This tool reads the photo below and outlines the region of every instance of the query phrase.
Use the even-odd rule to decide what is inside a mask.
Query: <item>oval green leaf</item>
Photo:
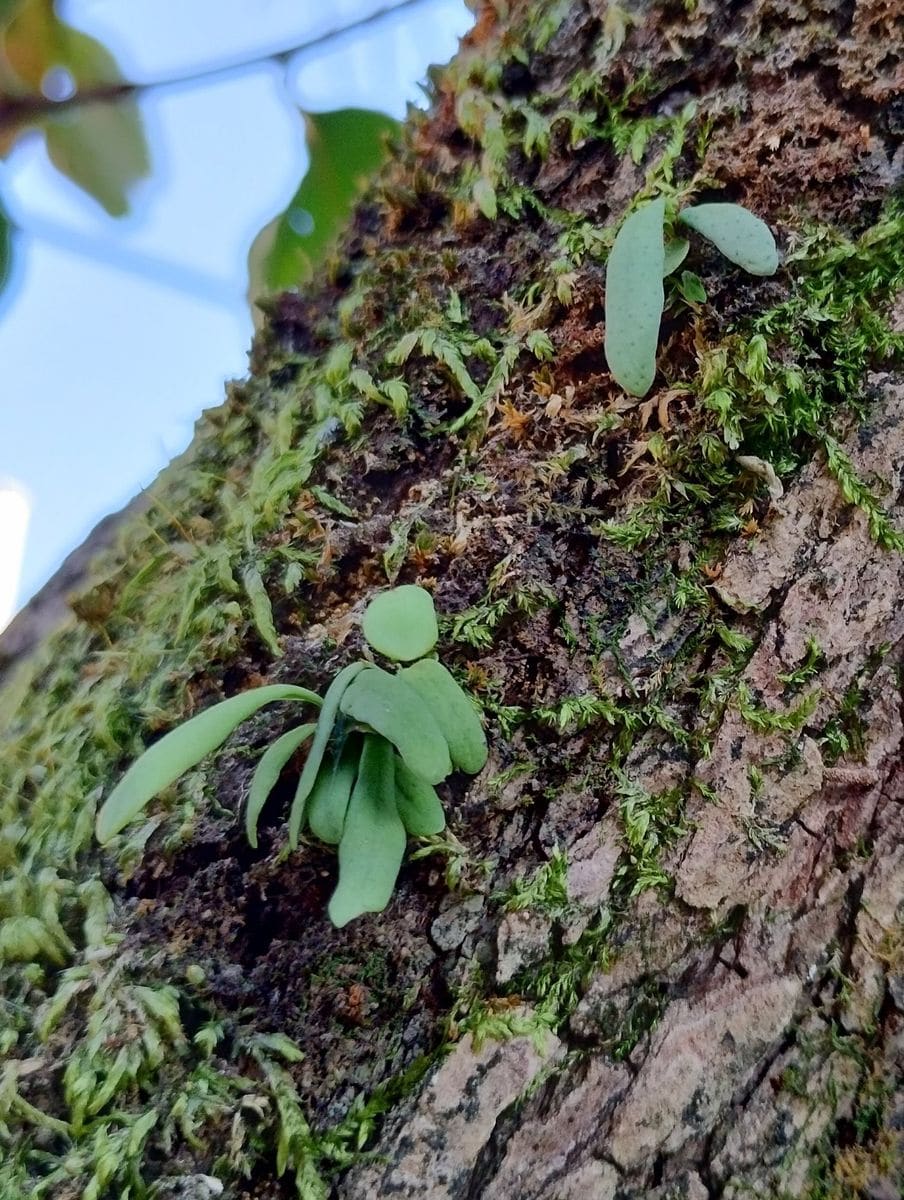
[[[307,689],[291,685],[272,685],[250,690],[213,706],[173,730],[147,749],[129,769],[102,806],[97,816],[96,839],[103,845],[139,814],[151,799],[223,742],[241,723],[266,704],[282,700],[298,700],[320,706],[321,698]]]
[[[366,669],[372,669],[368,663],[359,661],[348,665],[337,674],[326,692],[313,741],[298,783],[290,811],[288,831],[290,848],[296,850],[305,812],[306,802],[314,786],[339,710],[340,703],[346,690],[359,674]]]
[[[312,833],[324,843],[336,845],[341,841],[350,798],[357,775],[361,753],[361,742],[358,736],[350,735],[345,741],[337,758],[323,762],[308,801],[307,810],[307,823]]]
[[[773,234],[765,223],[741,206],[729,203],[709,203],[686,208],[679,215],[679,220],[714,244],[725,257],[753,275],[766,276],[776,273],[779,263],[777,248]]]
[[[442,804],[435,790],[431,785],[409,770],[402,760],[396,756],[395,761],[395,782],[397,811],[408,833],[414,836],[431,836],[443,831],[446,823]]]
[[[393,744],[408,767],[431,784],[439,783],[451,772],[452,766],[447,742],[433,715],[424,705],[421,695],[407,684],[401,677],[373,667],[357,677],[342,698],[341,709],[351,718],[368,726]]]
[[[675,238],[665,243],[664,250],[664,259],[663,276],[666,277],[675,271],[683,262],[689,251],[689,243],[687,239],[681,238]]]
[[[632,395],[643,396],[651,388],[655,375],[659,331],[664,302],[663,278],[665,262],[663,231],[665,200],[660,198],[643,206],[628,216],[617,233],[607,264],[605,306],[605,352],[610,371],[620,386]]]
[[[337,238],[366,182],[387,156],[386,140],[401,128],[397,121],[381,113],[354,108],[322,113],[302,113],[308,152],[308,165],[300,184],[288,207],[258,234],[249,253],[249,298],[252,302],[264,295],[278,293],[311,278]]]
[[[376,596],[368,605],[364,613],[362,625],[364,636],[372,648],[391,660],[406,662],[418,659],[432,650],[438,638],[438,629],[433,599],[429,592],[417,585],[404,585],[386,591]]]
[[[451,760],[454,766],[470,774],[477,774],[487,762],[488,750],[485,734],[475,706],[447,669],[435,659],[423,659],[402,670],[399,676],[419,694],[440,728],[448,744]]]
[[[329,914],[334,926],[341,927],[364,912],[380,912],[386,907],[395,886],[406,845],[405,829],[396,807],[394,780],[394,756],[392,748],[385,739],[374,735],[365,735],[359,770],[349,804],[342,838],[339,847],[339,882],[329,904]]]
[[[305,740],[313,735],[317,725],[309,723],[290,730],[277,739],[262,755],[254,772],[245,812],[245,824],[247,840],[254,849],[258,847],[257,830],[260,813],[281,772],[292,755]]]

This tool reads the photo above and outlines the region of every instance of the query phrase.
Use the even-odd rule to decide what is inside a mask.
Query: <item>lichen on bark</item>
[[[899,175],[901,24],[883,5],[762,0],[594,6],[575,0],[521,0],[505,12],[489,5],[357,215],[323,282],[273,302],[247,379],[201,420],[191,454],[165,473],[75,604],[75,616],[3,690],[0,933],[3,963],[0,1193],[6,1196],[206,1195],[217,1179],[236,1197],[409,1195],[437,1197],[881,1197],[900,1187],[904,989],[900,663],[904,454]],[[255,852],[243,839],[240,808],[259,750],[284,727],[279,713],[254,719],[220,759],[194,772],[110,858],[91,842],[95,805],[147,739],[209,702],[265,680],[320,686],[360,653],[360,613],[386,581],[429,585],[443,615],[442,656],[482,701],[493,753],[482,776],[446,785],[452,832],[412,855],[388,911],[335,932],[323,914],[336,872],[332,854],[314,844],[283,853],[291,770]],[[737,199],[770,223],[785,251],[780,275],[755,282],[696,246],[709,303],[693,307],[673,293],[663,325],[656,390],[641,404],[623,396],[605,370],[602,323],[605,252],[631,199],[658,189],[673,197]],[[735,456],[767,460],[785,481],[776,501]],[[877,26],[889,49],[876,61]]]

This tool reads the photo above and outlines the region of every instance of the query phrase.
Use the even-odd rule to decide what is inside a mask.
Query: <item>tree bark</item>
[[[274,302],[247,380],[201,422],[192,455],[164,476],[76,606],[78,616],[7,689],[3,813],[9,888],[4,921],[34,919],[32,948],[5,939],[11,1099],[0,1111],[10,1197],[52,1180],[49,1194],[157,1194],[473,1200],[900,1196],[904,1181],[904,840],[901,667],[904,650],[904,392],[900,184],[904,122],[904,10],[883,0],[695,0],[602,7],[577,0],[515,0],[488,6],[365,203],[321,286]],[[477,780],[454,776],[444,792],[452,835],[409,861],[387,912],[334,931],[325,920],[335,858],[314,844],[283,854],[290,768],[255,853],[244,842],[240,810],[257,751],[285,727],[288,713],[258,717],[110,858],[91,845],[92,808],[152,732],[264,678],[320,687],[359,652],[362,606],[386,582],[425,582],[444,617],[441,652],[484,704],[492,757]],[[602,317],[606,248],[634,196],[658,190],[671,200],[735,199],[768,221],[786,259],[775,279],[749,278],[697,241],[687,262],[707,288],[705,305],[672,294],[663,325],[655,390],[642,402],[622,394],[605,369]],[[267,654],[269,613],[241,589],[250,568],[265,580],[283,657]],[[784,479],[778,499],[738,459],[767,460]],[[380,389],[403,377],[411,402],[400,419]],[[98,1129],[119,1148],[104,1177]]]

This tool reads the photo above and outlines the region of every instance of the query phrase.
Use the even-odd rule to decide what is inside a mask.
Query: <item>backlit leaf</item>
[[[48,154],[58,169],[99,202],[113,216],[128,212],[128,191],[135,182],[149,174],[149,155],[138,108],[133,98],[126,98],[66,107],[40,119],[46,134]],[[59,20],[51,0],[22,0],[0,41],[0,74],[5,88],[20,96],[58,95],[63,100],[80,92],[115,87],[124,81],[113,57],[100,42]]]
[[[382,911],[391,898],[403,857],[406,843],[405,829],[396,808],[394,781],[394,756],[392,748],[382,737],[366,734],[360,762],[360,768],[348,808],[342,839],[339,845],[339,882],[329,904],[329,915],[334,925],[341,927],[362,913]]]
[[[452,766],[447,743],[440,728],[419,694],[402,679],[379,668],[371,667],[354,680],[342,699],[341,708],[352,719],[368,726],[393,743],[406,764],[413,772],[432,784],[438,783],[451,772]]]
[[[300,185],[285,211],[271,222],[258,234],[249,253],[249,296],[251,300],[296,286],[311,277],[345,223],[354,203],[368,180],[385,158],[387,137],[400,129],[397,121],[381,113],[353,108],[318,114],[303,113],[310,163]]]
[[[286,764],[301,744],[313,735],[317,725],[309,723],[290,730],[277,739],[262,755],[254,772],[245,812],[245,825],[247,838],[251,847],[258,848],[257,827],[261,811],[268,797]]]
[[[660,323],[664,302],[663,276],[665,261],[663,240],[664,200],[660,198],[643,206],[628,216],[618,231],[607,262],[605,306],[605,354],[612,375],[627,392],[637,396],[644,396],[653,384]]]
[[[446,668],[435,659],[423,659],[402,670],[399,676],[417,691],[439,726],[448,744],[453,765],[470,774],[477,774],[486,763],[488,752],[485,734],[474,705]]]
[[[151,799],[223,742],[245,720],[266,704],[283,700],[299,700],[320,707],[321,698],[307,689],[291,685],[271,685],[247,691],[215,705],[182,724],[149,747],[128,770],[102,806],[97,816],[96,837],[103,845],[137,816]]]
[[[362,627],[365,638],[371,647],[392,660],[409,662],[431,652],[438,638],[438,628],[432,596],[423,588],[413,585],[404,585],[380,593],[368,604],[363,617]]]
[[[712,242],[728,259],[754,275],[767,276],[775,273],[779,264],[777,248],[774,238],[766,223],[741,206],[728,203],[710,203],[685,208],[679,215],[679,220]]]

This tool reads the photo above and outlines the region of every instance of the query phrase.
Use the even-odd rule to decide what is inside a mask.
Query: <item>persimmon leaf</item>
[[[138,107],[133,99],[127,96],[62,109],[35,122],[44,128],[48,154],[57,169],[100,203],[113,216],[128,212],[130,187],[149,173],[149,154]],[[58,19],[52,0],[21,0],[0,41],[3,84],[19,96],[47,95],[49,86],[61,87],[76,97],[81,91],[116,86],[124,81],[114,58],[100,42]]]
[[[295,194],[286,209],[259,233],[249,252],[249,296],[251,300],[295,286],[311,277],[345,223],[354,203],[367,180],[386,158],[386,139],[400,128],[398,122],[382,113],[352,108],[317,114],[302,113],[309,156],[308,168]]]

